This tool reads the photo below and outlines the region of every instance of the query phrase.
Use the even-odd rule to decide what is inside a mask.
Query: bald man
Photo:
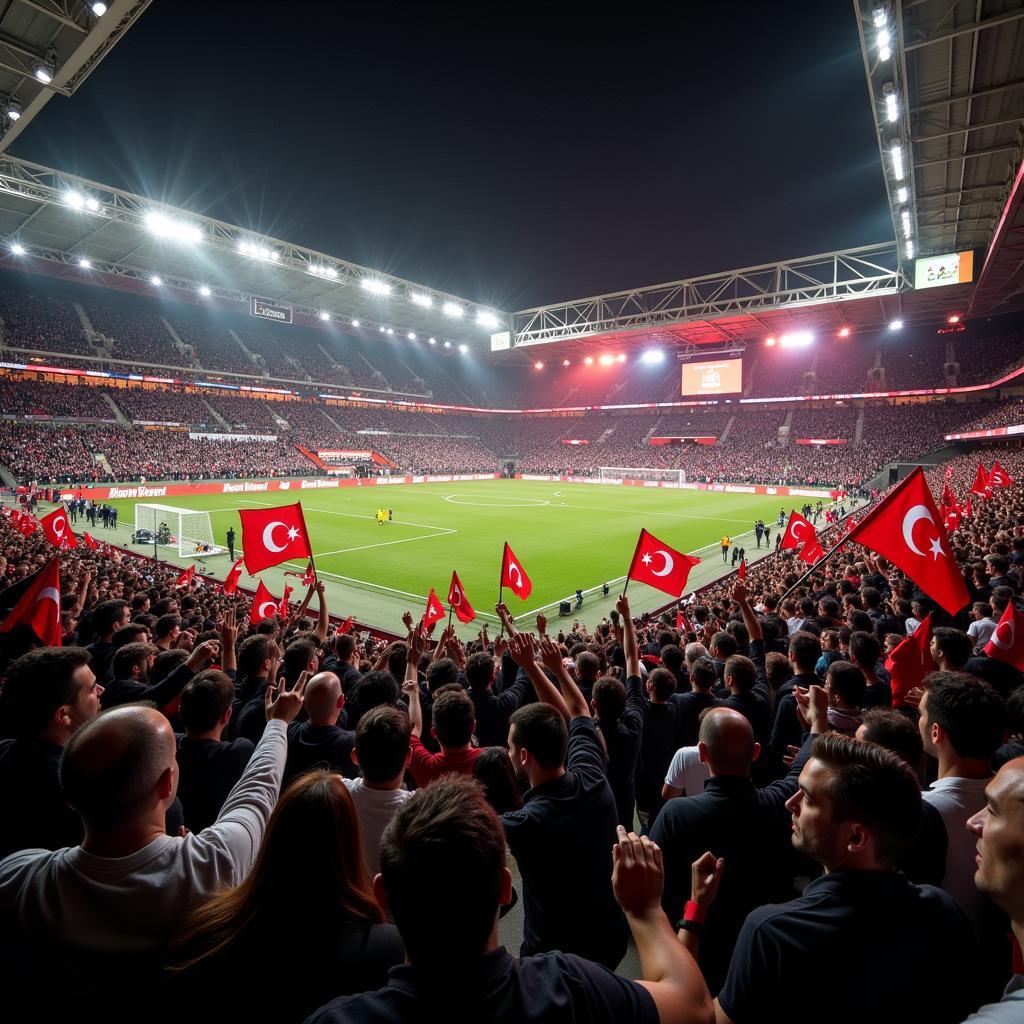
[[[711,771],[703,793],[669,800],[658,814],[650,838],[662,848],[665,873],[663,907],[671,922],[679,922],[690,893],[691,865],[708,850],[727,864],[716,902],[702,929],[699,960],[710,991],[715,995],[725,979],[733,946],[748,912],[758,906],[791,898],[792,855],[789,814],[784,805],[797,789],[799,772],[808,758],[813,738],[827,730],[827,697],[821,688],[812,686],[807,715],[812,729],[787,777],[759,790],[751,779],[751,767],[762,751],[747,717],[734,709],[722,706],[708,708],[701,716],[698,749],[700,758]]]
[[[81,817],[86,835],[80,845],[51,852],[27,849],[0,861],[0,989],[6,993],[27,991],[40,1000],[46,991],[46,1013],[55,1016],[62,999],[80,1010],[92,997],[104,1009],[136,996],[156,979],[165,946],[187,914],[217,890],[241,883],[251,866],[278,795],[286,756],[286,728],[302,706],[302,688],[278,694],[272,687],[266,697],[267,728],[239,782],[210,828],[178,838],[165,835],[165,812],[176,796],[178,780],[174,734],[167,719],[155,709],[134,705],[102,713],[77,730],[65,748],[60,775],[65,798]]]
[[[1013,932],[1019,946],[1024,950],[1024,756],[1005,763],[985,788],[986,806],[967,821],[967,829],[977,837],[977,866],[974,878],[977,888],[1009,915]],[[1024,1019],[1024,974],[1015,974],[1010,981],[1000,1002],[987,1005],[967,1019],[972,1024],[1017,1024]]]
[[[350,757],[355,745],[355,733],[339,726],[338,722],[345,704],[341,680],[334,672],[324,671],[311,677],[306,687],[304,705],[309,720],[295,723],[288,730],[289,751],[285,770],[284,785],[288,785],[293,779],[315,767],[326,767],[350,779],[358,778],[358,769]]]

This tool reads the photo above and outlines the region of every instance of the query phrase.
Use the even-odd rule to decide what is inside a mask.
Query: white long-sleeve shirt
[[[28,939],[43,956],[48,945],[56,949],[74,946],[104,953],[144,953],[161,949],[174,934],[186,915],[218,889],[240,884],[251,867],[279,793],[287,752],[286,724],[273,719],[268,725],[242,776],[229,794],[215,823],[201,832],[183,837],[161,836],[126,858],[99,857],[76,847],[54,851],[22,850],[0,861],[0,920],[10,923],[6,927]]]

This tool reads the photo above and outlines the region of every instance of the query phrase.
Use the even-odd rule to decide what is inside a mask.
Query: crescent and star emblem
[[[998,647],[1004,649],[1008,649],[1014,646],[1015,642],[1015,622],[1011,621],[1007,621],[999,624],[992,637],[993,643]],[[1006,643],[1002,640],[1000,635],[1005,627],[1009,634],[1009,639]]]
[[[508,570],[510,581],[515,581],[511,584],[516,587],[521,588],[523,584],[523,578],[520,570],[516,563],[510,561]]]
[[[918,556],[926,557],[926,553],[918,548],[914,542],[913,533],[914,527],[919,520],[927,520],[935,526],[935,521],[930,511],[926,506],[919,504],[911,508],[904,517],[902,525],[903,539],[909,549]],[[937,535],[930,543],[929,550],[934,560],[940,556],[947,557],[940,540]]]
[[[674,565],[674,561],[670,554],[663,549],[659,549],[654,552],[654,556],[661,555],[664,561],[663,569],[657,570],[650,568],[653,563],[653,556],[649,553],[645,553],[640,560],[648,567],[653,575],[661,577],[665,576],[672,572]]]
[[[276,602],[272,601],[266,601],[259,605],[257,609],[261,618],[265,618],[276,613],[278,606]]]
[[[275,552],[283,551],[287,545],[287,543],[280,545],[275,544],[273,534],[277,527],[285,527],[285,523],[279,521],[275,521],[268,524],[265,528],[263,532],[262,538],[264,546],[269,550]],[[299,535],[299,531],[293,526],[288,528],[287,533],[287,541],[290,542],[295,540]]]

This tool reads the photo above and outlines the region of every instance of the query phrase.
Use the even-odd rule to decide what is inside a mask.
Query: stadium
[[[207,1011],[338,1021],[453,1011],[424,970],[446,977],[441,950],[476,964],[469,905],[495,884],[452,830],[450,862],[414,845],[445,798],[508,853],[512,874],[493,933],[528,970],[560,972],[603,1008],[587,1018],[746,1021],[766,1006],[803,1020],[809,1008],[780,995],[816,949],[874,982],[886,957],[912,944],[904,990],[879,981],[825,1019],[875,1012],[1008,1022],[1021,1011],[1024,867],[1024,810],[1007,811],[1003,842],[988,835],[993,790],[1024,808],[1024,603],[1024,256],[1024,4],[958,0],[864,1],[820,17],[830,77],[857,63],[859,108],[844,97],[801,154],[848,132],[852,167],[792,184],[805,197],[866,178],[872,211],[789,230],[791,197],[754,178],[687,201],[687,217],[759,193],[757,226],[720,212],[735,251],[771,256],[723,272],[718,247],[683,244],[694,274],[637,286],[659,250],[676,226],[669,196],[656,196],[613,267],[556,227],[555,205],[527,213],[485,173],[451,169],[451,234],[479,256],[476,277],[446,263],[449,222],[425,218],[427,240],[360,241],[300,192],[329,196],[355,225],[360,212],[328,140],[291,132],[287,148],[295,180],[237,208],[215,197],[229,162],[203,180],[146,173],[180,137],[129,140],[105,77],[159,67],[184,23],[145,1],[12,0],[0,17],[0,852],[3,982],[29,1020],[95,1007],[126,1016],[155,992],[197,997],[212,971],[244,970],[266,936],[315,937],[317,981],[306,998],[210,1002]],[[338,882],[337,933],[277,904],[274,858],[315,847],[313,794],[351,824],[310,860],[310,878]],[[515,237],[469,237],[476,202],[552,231],[535,235],[538,288],[487,273],[518,251]],[[139,161],[105,185],[90,168],[115,167],[116,158],[62,136],[54,107],[90,119]],[[163,867],[92,884],[155,820]],[[821,919],[756,942],[769,905],[809,902]],[[34,873],[41,849],[89,857],[86,880],[50,882]],[[204,145],[240,139],[265,82],[221,125],[196,112]],[[522,1020],[530,1000],[469,996],[454,1012]],[[74,961],[71,989],[43,1008],[30,980]],[[576,858],[582,896],[551,875],[550,851]],[[710,167],[720,126],[716,112],[690,131]],[[865,925],[845,904],[870,906],[886,937],[870,955]],[[473,895],[445,907],[424,864]],[[372,773],[397,734],[408,749],[389,775]],[[349,109],[393,102],[350,83]],[[109,961],[125,980],[120,992],[90,974]],[[658,890],[653,904],[629,889],[629,869]],[[416,915],[437,925],[434,952],[409,922]],[[161,780],[158,743],[173,735],[176,753]],[[344,161],[387,173],[354,144]],[[187,108],[187,68],[166,83]],[[569,91],[553,103],[588,124]],[[557,299],[562,282],[602,293]],[[297,48],[318,46],[306,25],[293,31]],[[178,910],[150,898],[166,881]],[[558,1002],[549,976],[532,997]],[[201,869],[204,841],[224,859]],[[518,309],[514,294],[552,299]],[[832,918],[813,900],[830,891]]]

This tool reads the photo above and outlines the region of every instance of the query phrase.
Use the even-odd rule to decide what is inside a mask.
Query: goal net
[[[135,521],[133,541],[174,549],[179,556],[200,558],[225,552],[225,546],[215,544],[209,513],[167,505],[138,503],[135,507]]]
[[[635,480],[668,481],[666,482],[686,483],[686,474],[684,469],[670,469],[656,468],[599,466],[600,479],[604,482],[620,481],[624,479]]]

